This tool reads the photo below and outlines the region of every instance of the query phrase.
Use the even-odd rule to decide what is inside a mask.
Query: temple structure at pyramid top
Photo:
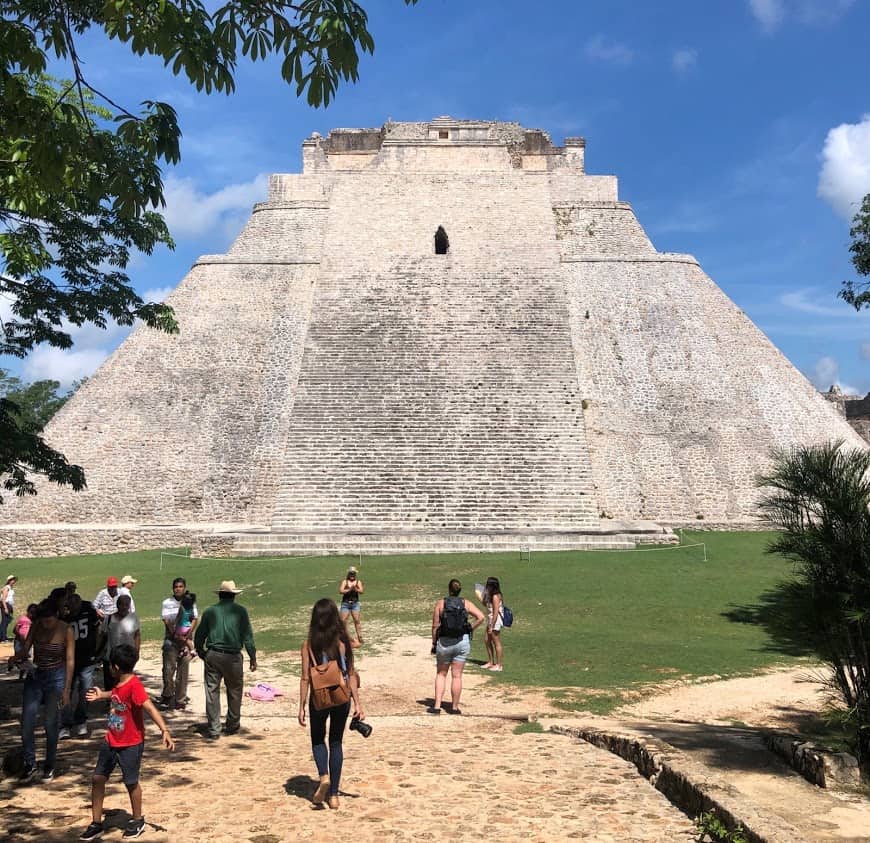
[[[87,470],[88,490],[79,494],[45,485],[36,497],[0,507],[0,555],[187,544],[210,554],[627,546],[676,525],[753,525],[757,492],[753,480],[774,447],[842,438],[850,445],[866,446],[836,411],[687,255],[658,253],[627,203],[619,200],[616,177],[586,174],[582,137],[555,147],[547,133],[512,123],[439,118],[428,123],[386,123],[377,129],[339,129],[303,141],[303,173],[271,176],[268,194],[226,254],[202,256],[169,298],[181,327],[174,337],[139,327],[66,405],[47,430],[51,442]]]

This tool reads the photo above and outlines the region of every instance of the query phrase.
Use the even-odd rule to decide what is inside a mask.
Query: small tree
[[[60,392],[61,382],[49,379],[25,383],[18,378],[0,369],[0,395],[17,406],[18,425],[25,426],[36,432],[41,432],[51,419],[67,401],[77,387],[75,383],[70,391]]]
[[[858,274],[865,277],[870,276],[870,193],[864,199],[860,209],[853,219],[850,235],[852,239],[850,250],[852,256],[851,260]],[[859,310],[865,307],[870,308],[870,281],[845,281],[839,294],[841,298]]]
[[[858,750],[862,760],[870,759],[870,560],[870,451],[844,447],[840,440],[828,444],[774,451],[771,472],[758,477],[757,484],[764,490],[760,508],[768,523],[781,532],[767,549],[797,562],[797,587],[805,593],[803,603],[809,615],[795,620],[803,627],[818,655],[832,668],[834,684],[858,730]]]

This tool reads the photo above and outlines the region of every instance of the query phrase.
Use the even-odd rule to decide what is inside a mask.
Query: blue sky
[[[870,185],[870,2],[859,0],[614,0],[605,4],[571,0],[533,4],[502,0],[424,0],[410,9],[397,0],[374,0],[367,4],[377,52],[361,62],[359,84],[343,88],[329,109],[311,110],[281,83],[275,62],[239,68],[237,93],[232,97],[200,95],[153,60],[134,59],[124,48],[90,35],[80,45],[88,78],[128,108],[145,99],[163,99],[177,108],[184,133],[181,165],[165,173],[169,220],[178,248],[137,259],[131,269],[137,290],[159,298],[180,281],[198,254],[224,252],[256,202],[264,198],[268,173],[300,171],[300,142],[314,130],[325,134],[333,127],[378,126],[386,120],[424,120],[445,114],[461,118],[516,120],[549,131],[557,145],[568,135],[586,136],[588,172],[619,175],[621,198],[631,203],[658,250],[693,253],[712,278],[819,388],[835,382],[862,395],[870,391],[870,312],[858,314],[835,297],[841,281],[855,276],[848,258],[849,222]],[[66,383],[91,372],[127,332],[78,329],[74,351],[39,348],[22,365],[1,361],[28,379],[52,377]]]

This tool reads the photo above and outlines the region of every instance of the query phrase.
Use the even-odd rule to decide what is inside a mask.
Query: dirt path
[[[613,714],[620,729],[628,728],[665,742],[704,767],[710,779],[717,779],[768,818],[781,817],[784,824],[798,827],[804,840],[870,841],[870,803],[865,794],[820,789],[805,780],[765,747],[759,731],[765,729],[797,734],[802,727],[818,721],[826,701],[822,670],[803,668],[775,671],[765,675],[700,684],[690,683],[676,686],[663,693],[622,708]]]
[[[169,716],[179,746],[173,754],[161,750],[151,729],[143,769],[147,839],[271,843],[303,839],[326,840],[345,833],[356,840],[405,841],[442,839],[475,840],[495,828],[500,840],[688,841],[694,839],[692,824],[626,762],[588,744],[555,734],[513,732],[532,713],[547,722],[588,722],[595,718],[555,711],[542,691],[496,686],[472,663],[466,670],[461,716],[425,714],[431,699],[434,670],[427,639],[410,635],[396,638],[379,652],[361,652],[364,703],[374,732],[368,741],[351,732],[346,737],[341,810],[317,810],[309,802],[315,779],[307,732],[296,724],[298,654],[264,656],[257,675],[246,674],[246,688],[259,679],[283,688],[287,695],[270,704],[244,699],[241,734],[209,744],[194,731],[205,710],[201,666],[193,663],[190,710]],[[807,839],[859,840],[870,825],[870,803],[862,799],[832,797],[793,775],[760,747],[748,727],[773,727],[788,731],[820,710],[819,687],[807,681],[805,669],[743,679],[671,686],[658,695],[622,708],[609,723],[667,739],[771,812],[798,819]],[[90,738],[62,741],[55,782],[21,787],[8,778],[0,783],[5,840],[74,841],[89,817],[89,779],[103,727],[101,716],[92,717]],[[115,780],[108,789],[106,839],[119,839],[129,804],[121,783]],[[159,652],[153,647],[145,650],[138,669],[152,693],[159,693]],[[10,702],[15,719],[21,686],[8,675],[0,681],[0,701]],[[18,744],[16,719],[0,723],[4,749]]]
[[[144,804],[149,840],[227,841],[246,840],[259,843],[300,840],[332,840],[341,835],[359,841],[476,840],[495,830],[499,840],[690,841],[693,825],[625,761],[589,745],[553,734],[514,734],[517,722],[531,712],[548,709],[542,694],[486,688],[487,677],[469,666],[461,716],[426,714],[434,673],[427,640],[418,636],[395,639],[388,651],[362,658],[364,700],[374,732],[368,740],[352,732],[345,739],[345,772],[339,811],[313,809],[309,800],[315,783],[308,733],[296,724],[297,682],[286,670],[293,656],[266,658],[257,676],[287,690],[287,696],[273,703],[243,702],[241,734],[209,744],[192,730],[204,709],[200,667],[192,669],[192,711],[171,716],[179,748],[172,754],[160,749],[151,729],[143,767]],[[91,738],[62,741],[54,783],[20,786],[8,779],[0,783],[4,840],[73,841],[89,821],[89,779],[102,729],[101,718],[93,717]],[[119,839],[129,803],[119,780],[107,788],[107,839]],[[139,666],[150,690],[159,691],[158,653],[148,651]],[[17,722],[0,723],[4,748],[17,743]],[[4,677],[0,689],[13,703],[19,685]]]

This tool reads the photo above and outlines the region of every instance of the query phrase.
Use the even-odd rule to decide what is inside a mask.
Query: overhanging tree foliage
[[[870,193],[864,198],[861,208],[854,218],[850,232],[852,242],[850,246],[851,260],[858,274],[865,277],[870,276]],[[866,307],[870,308],[870,281],[844,281],[839,296],[858,310]]]
[[[73,466],[46,446],[41,435],[46,424],[68,399],[71,392],[61,394],[59,381],[44,380],[26,384],[0,369],[0,465],[5,465],[10,480],[26,493],[32,490],[32,482],[28,477],[28,471],[43,473],[52,479],[59,473],[58,482],[69,483],[75,490],[84,487],[84,475],[80,468]]]
[[[870,759],[870,451],[844,448],[841,441],[822,445],[776,451],[771,471],[757,479],[763,493],[760,510],[770,525],[781,532],[768,549],[797,562],[796,600],[792,601],[799,614],[790,621],[802,630],[818,654],[832,669],[835,687],[847,710],[850,721],[857,727],[859,751],[864,761]]]
[[[232,94],[237,63],[279,56],[281,77],[313,106],[329,105],[341,82],[357,81],[359,56],[375,48],[364,9],[352,0],[302,0],[292,3],[263,0],[233,0],[215,8],[196,0],[0,0],[0,295],[10,304],[12,316],[0,322],[0,354],[23,357],[41,342],[67,349],[71,347],[70,327],[93,323],[104,328],[110,319],[127,326],[138,320],[169,333],[178,330],[171,307],[143,301],[133,288],[126,270],[133,251],[151,254],[160,243],[172,248],[172,240],[159,210],[164,204],[161,165],[178,163],[180,131],[175,111],[167,103],[146,101],[135,114],[98,89],[84,76],[77,39],[90,30],[101,30],[108,38],[127,44],[134,54],[158,56],[173,75],[184,75],[198,91]],[[27,475],[34,471],[75,489],[84,488],[84,472],[45,444],[38,432],[24,428],[8,404],[0,404],[0,474],[5,488],[19,495],[36,492]],[[49,56],[67,63],[70,80],[61,82],[46,75]]]

